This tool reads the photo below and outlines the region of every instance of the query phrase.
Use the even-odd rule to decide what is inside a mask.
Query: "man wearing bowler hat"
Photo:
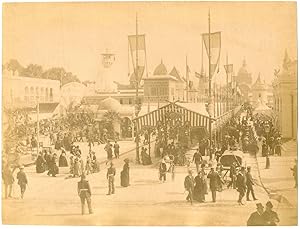
[[[266,221],[266,225],[269,226],[276,226],[279,221],[280,221],[278,215],[275,211],[271,210],[273,209],[273,205],[269,200],[266,204],[266,209],[264,213],[262,215],[265,221]]]
[[[251,214],[247,222],[247,226],[265,226],[266,224],[266,223],[263,216],[264,208],[262,204],[261,203],[257,203],[256,205],[257,209],[257,211]]]

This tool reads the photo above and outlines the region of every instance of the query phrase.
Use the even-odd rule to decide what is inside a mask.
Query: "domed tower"
[[[161,62],[155,69],[153,73],[153,75],[167,75],[168,73],[166,66],[164,65],[162,59]]]
[[[243,97],[245,101],[249,100],[248,95],[250,91],[252,82],[252,78],[251,76],[252,74],[248,71],[247,66],[245,58],[243,61],[243,65],[242,66],[239,70],[236,78],[236,82],[237,82],[241,91]]]

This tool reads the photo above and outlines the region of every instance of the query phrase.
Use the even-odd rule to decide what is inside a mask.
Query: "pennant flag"
[[[138,72],[138,79],[139,83],[143,75],[145,67],[146,59],[146,52],[145,35],[137,35],[139,36],[133,35],[129,35],[128,37],[130,50],[133,67],[133,69],[138,70],[135,72]],[[136,52],[138,52],[138,66],[136,66]]]
[[[229,65],[224,65],[225,70],[227,74],[231,74],[233,71],[233,64],[227,64]]]
[[[211,77],[214,75],[215,71],[219,65],[220,56],[221,48],[221,32],[210,33],[210,47],[211,65]],[[202,35],[205,46],[207,54],[208,57],[209,55],[209,34],[207,33],[203,34]]]
[[[189,89],[192,89],[193,85],[193,81],[189,81]]]

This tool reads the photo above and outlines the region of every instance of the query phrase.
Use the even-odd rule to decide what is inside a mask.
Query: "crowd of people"
[[[281,140],[280,133],[276,130],[271,121],[263,121],[253,116],[249,107],[242,110],[247,114],[243,116],[240,114],[234,117],[225,125],[224,129],[225,133],[221,142],[211,142],[206,138],[199,142],[199,146],[190,161],[186,156],[187,148],[179,142],[174,141],[167,143],[158,137],[155,142],[154,153],[156,157],[160,158],[159,167],[159,179],[162,183],[167,181],[167,173],[171,172],[173,181],[175,176],[175,166],[181,166],[185,165],[189,168],[188,173],[184,180],[184,187],[187,193],[186,200],[192,204],[195,201],[202,203],[206,201],[206,197],[210,190],[212,198],[212,202],[217,202],[217,192],[221,192],[226,187],[236,189],[238,193],[237,201],[239,205],[244,205],[243,199],[246,195],[246,201],[250,201],[250,193],[253,200],[257,200],[254,189],[255,183],[251,173],[251,167],[244,167],[238,159],[230,165],[229,172],[230,182],[225,181],[224,176],[225,172],[220,160],[225,151],[230,150],[241,150],[244,152],[258,152],[257,141],[262,140],[262,155],[268,157],[269,154],[281,155]],[[68,178],[73,178],[80,177],[81,179],[78,183],[78,194],[81,200],[82,208],[82,214],[85,214],[85,201],[88,205],[89,213],[92,214],[91,197],[92,193],[89,183],[86,178],[89,174],[100,172],[100,165],[95,152],[90,149],[94,143],[95,139],[91,140],[91,132],[85,127],[80,131],[74,135],[72,131],[66,131],[59,127],[55,126],[55,122],[45,122],[42,126],[42,132],[49,134],[50,141],[54,148],[44,149],[39,153],[36,162],[36,173],[42,173],[47,172],[48,176],[55,177],[59,172],[59,167],[69,167],[69,174]],[[110,143],[104,132],[98,144],[105,143],[104,149],[107,154],[107,165],[109,165],[106,175],[108,186],[108,191],[107,195],[111,195],[115,194],[115,178],[117,171],[114,166],[113,159],[120,159],[120,146],[118,142]],[[247,223],[249,225],[275,225],[280,221],[277,215],[272,209],[272,202],[266,203],[266,210],[264,213],[262,204],[257,204],[257,211],[251,215]],[[14,178],[12,168],[8,165],[6,165],[3,172],[3,176],[5,187],[5,198],[11,197],[11,187],[14,182]],[[122,187],[128,187],[130,184],[129,170],[130,172],[129,159],[125,159],[123,169],[120,173]],[[21,198],[23,198],[28,181],[22,165],[17,177],[21,192]],[[149,143],[149,136],[145,136],[144,145],[141,149],[141,160],[143,165],[153,164],[151,158],[147,151],[145,145]],[[79,146],[74,145],[74,142],[84,141],[83,137],[87,141],[90,147],[86,160],[84,160]],[[35,149],[38,143],[34,135],[32,137],[27,139],[27,144]],[[195,164],[197,174],[194,176],[191,163]],[[297,167],[292,168],[295,177],[297,174]],[[67,157],[68,152],[70,152],[69,160]],[[203,158],[208,156],[208,160]],[[266,129],[267,124],[269,129]]]

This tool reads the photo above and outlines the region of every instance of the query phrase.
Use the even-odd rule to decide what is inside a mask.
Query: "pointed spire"
[[[258,83],[261,83],[261,73],[259,72],[257,80]]]
[[[246,67],[247,63],[246,65],[246,60],[244,56],[243,63],[243,67]]]

